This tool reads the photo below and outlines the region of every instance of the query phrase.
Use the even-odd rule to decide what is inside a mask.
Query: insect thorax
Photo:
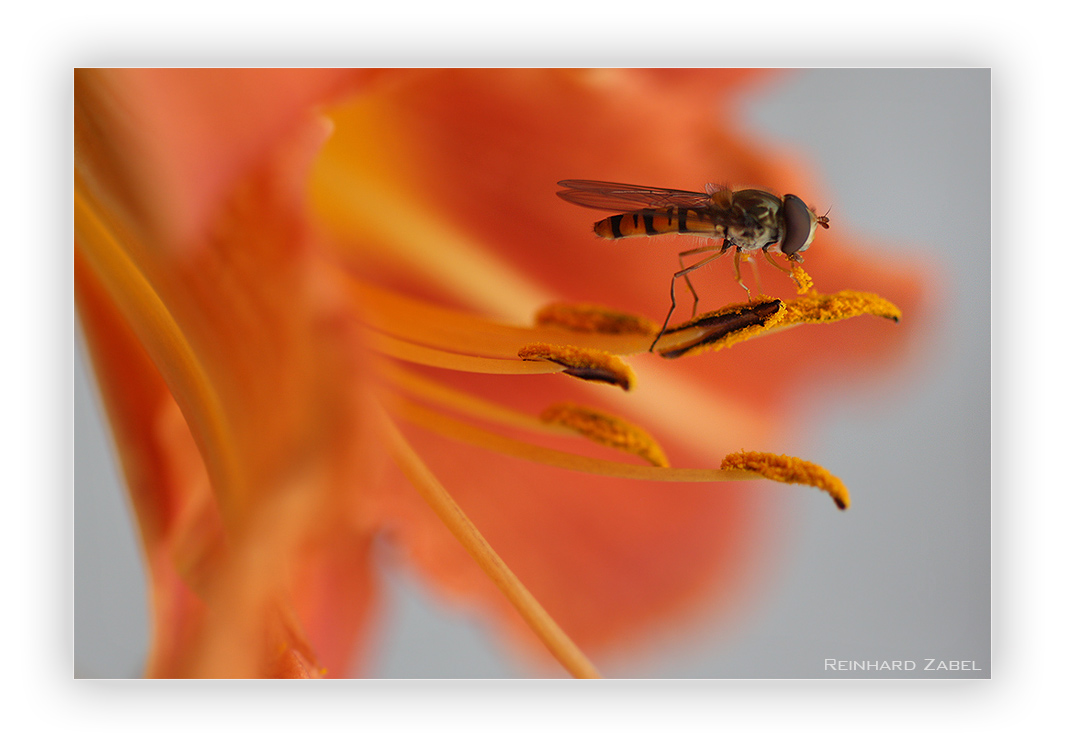
[[[752,225],[741,228],[728,228],[728,239],[738,250],[753,252],[777,241],[779,237],[779,229],[764,225]]]
[[[728,239],[743,251],[756,251],[780,239],[780,227],[779,222],[781,206],[781,200],[771,193],[755,189],[735,191],[732,198],[732,211],[741,216],[740,225],[729,226]]]

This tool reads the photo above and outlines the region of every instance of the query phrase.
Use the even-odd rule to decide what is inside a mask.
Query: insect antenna
[[[827,211],[826,209],[825,215],[817,216],[816,220],[819,226],[825,229],[829,229],[829,213],[831,209],[831,205]]]

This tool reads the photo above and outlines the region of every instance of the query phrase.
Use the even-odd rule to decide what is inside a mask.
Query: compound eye
[[[814,228],[814,220],[811,212],[804,202],[794,195],[787,194],[783,199],[783,208],[785,236],[780,248],[782,253],[790,257],[794,256],[806,249],[812,241]]]

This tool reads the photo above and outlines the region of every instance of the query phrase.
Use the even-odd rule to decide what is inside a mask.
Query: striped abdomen
[[[600,238],[615,239],[638,236],[650,236],[662,234],[694,234],[718,238],[724,238],[726,227],[713,220],[706,211],[686,208],[668,208],[657,210],[644,210],[611,216],[595,223],[594,231]]]

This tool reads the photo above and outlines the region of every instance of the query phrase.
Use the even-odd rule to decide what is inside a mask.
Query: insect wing
[[[710,196],[705,192],[695,192],[591,180],[564,180],[557,183],[564,189],[557,192],[559,197],[574,204],[590,208],[629,211],[650,208],[666,208],[670,207],[691,208],[706,208],[710,203]]]

